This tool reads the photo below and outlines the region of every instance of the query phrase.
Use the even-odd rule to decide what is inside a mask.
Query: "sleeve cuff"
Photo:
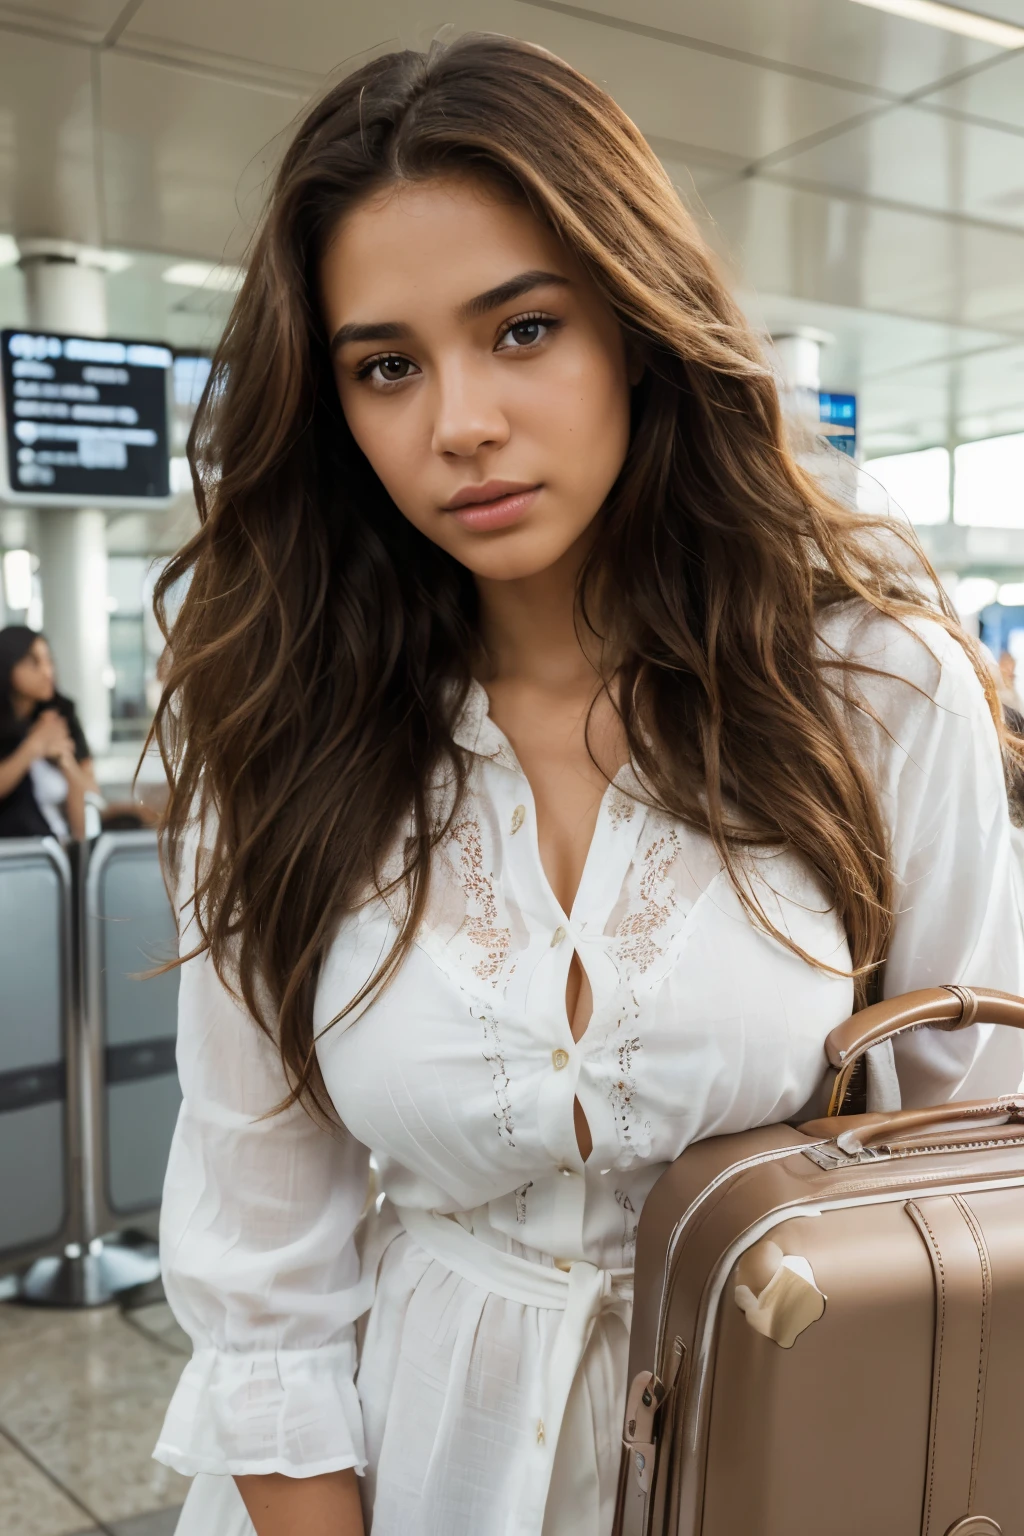
[[[182,1474],[256,1475],[278,1473],[301,1479],[353,1467],[361,1475],[366,1465],[361,1409],[354,1383],[356,1353],[354,1339],[311,1350],[284,1350],[237,1354],[210,1349],[197,1350],[183,1372],[166,1415],[153,1458]]]

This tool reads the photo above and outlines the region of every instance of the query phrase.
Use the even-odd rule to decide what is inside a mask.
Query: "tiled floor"
[[[150,1459],[164,1409],[187,1356],[187,1343],[162,1302],[123,1315],[116,1307],[71,1311],[29,1308],[0,1302],[0,1531],[5,1536],[81,1536],[102,1532],[109,1536],[173,1536],[188,1481]]]

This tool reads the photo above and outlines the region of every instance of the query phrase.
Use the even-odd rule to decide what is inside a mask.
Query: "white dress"
[[[179,1536],[236,1536],[253,1531],[229,1474],[280,1472],[299,1477],[355,1466],[373,1536],[607,1536],[611,1524],[626,1379],[630,1275],[638,1217],[653,1182],[693,1139],[794,1117],[822,1084],[824,1036],[851,1012],[851,981],[809,965],[750,922],[707,839],[628,796],[629,769],[606,791],[572,913],[561,911],[541,868],[530,787],[477,686],[459,724],[458,742],[473,758],[469,796],[435,867],[429,915],[392,984],[319,1042],[323,1076],[343,1129],[321,1130],[299,1109],[260,1119],[285,1093],[277,1055],[200,958],[182,968],[178,1057],[184,1098],[168,1169],[161,1226],[167,1298],[196,1347],[167,1414],[156,1457],[195,1479],[178,1528]],[[822,642],[910,681],[862,680],[858,686],[881,723],[857,715],[858,746],[873,771],[891,835],[899,904],[885,978],[886,995],[953,980],[1024,992],[1022,910],[997,741],[982,691],[963,653],[936,625],[920,625],[932,651],[896,625],[851,606],[827,619]],[[979,1026],[959,1035],[916,1033],[895,1051],[905,1104],[1016,1090],[1024,1067],[1020,1036]],[[849,963],[844,934],[806,869],[788,852],[751,858],[747,877],[769,914],[804,950],[840,970]],[[325,1027],[373,971],[394,934],[394,918],[378,900],[342,925],[322,973],[315,1023]],[[574,948],[593,986],[593,1015],[580,1042],[572,1040],[564,999]],[[576,1096],[587,1114],[594,1152],[582,1162],[572,1123]],[[371,1151],[379,1169],[378,1212],[362,1223]]]

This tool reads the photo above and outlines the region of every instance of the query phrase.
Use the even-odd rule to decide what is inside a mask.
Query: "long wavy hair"
[[[662,807],[711,837],[753,919],[771,928],[742,872],[743,844],[790,846],[816,873],[848,936],[858,997],[887,951],[894,891],[885,828],[874,786],[854,751],[840,703],[842,662],[825,667],[816,636],[823,610],[855,598],[900,621],[928,614],[970,647],[939,587],[926,599],[895,536],[832,499],[789,451],[773,375],[694,223],[641,133],[605,92],[547,51],[508,39],[479,36],[377,58],[335,86],[304,117],[284,157],[193,427],[189,450],[201,527],[164,570],[156,594],[171,659],[155,727],[172,783],[164,841],[175,877],[197,812],[209,811],[209,845],[195,871],[200,947],[279,1045],[293,1097],[323,1106],[312,1019],[318,977],[337,922],[383,880],[384,855],[400,844],[406,918],[373,983],[382,984],[403,959],[424,909],[432,851],[447,829],[429,789],[442,772],[461,795],[468,767],[451,734],[478,656],[475,589],[468,572],[403,519],[354,442],[339,406],[317,294],[318,262],[342,215],[386,183],[460,174],[495,179],[523,199],[583,264],[647,366],[634,395],[632,441],[579,582],[579,603],[618,661],[614,696],[639,774]],[[168,594],[190,582],[173,626],[166,621]]]

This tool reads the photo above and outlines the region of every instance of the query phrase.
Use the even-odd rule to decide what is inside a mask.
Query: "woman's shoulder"
[[[892,711],[918,713],[940,707],[974,715],[980,705],[989,713],[984,689],[967,648],[939,620],[924,613],[904,618],[893,618],[860,600],[837,605],[822,614],[817,627],[823,665],[828,672],[830,661],[834,663],[837,684],[841,673],[847,678],[847,693],[873,707],[882,707],[886,716]]]

